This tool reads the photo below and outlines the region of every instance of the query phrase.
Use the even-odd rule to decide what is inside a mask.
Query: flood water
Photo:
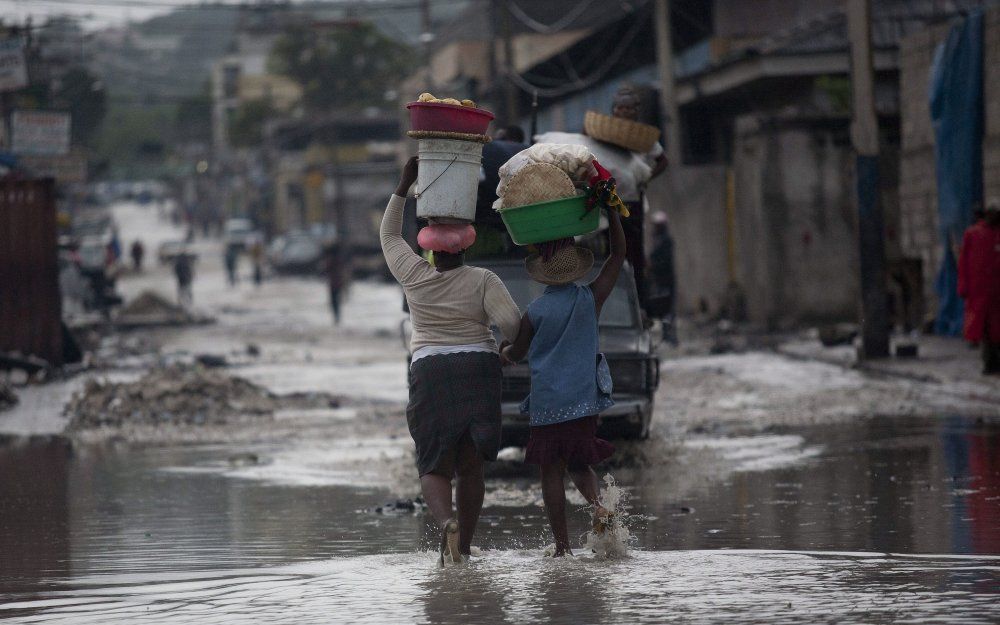
[[[491,478],[477,543],[483,551],[467,565],[439,570],[431,546],[435,537],[423,513],[377,514],[371,508],[412,492],[413,483],[394,476],[409,441],[316,442],[253,447],[213,446],[173,448],[69,448],[58,442],[0,447],[0,618],[18,622],[81,623],[400,622],[453,623],[874,622],[994,623],[1000,621],[1000,426],[955,418],[931,420],[872,420],[851,425],[775,431],[755,436],[704,435],[677,441],[652,441],[620,449],[623,460],[609,469],[629,492],[633,548],[628,558],[607,561],[577,550],[577,557],[555,560],[542,557],[549,537],[535,482],[513,468]],[[574,511],[570,530],[579,536],[586,530],[587,514]],[[234,455],[250,451],[261,461],[246,468]]]

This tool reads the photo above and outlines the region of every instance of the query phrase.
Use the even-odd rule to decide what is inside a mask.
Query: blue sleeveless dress
[[[598,351],[598,323],[594,297],[590,287],[569,284],[546,287],[544,294],[529,304],[527,313],[534,330],[528,356],[531,373],[531,391],[521,406],[521,413],[529,415],[531,427],[556,424],[597,414],[613,405],[611,377],[606,360]]]

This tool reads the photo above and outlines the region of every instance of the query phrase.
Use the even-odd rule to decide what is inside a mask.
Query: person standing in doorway
[[[657,212],[652,215],[653,231],[653,248],[650,255],[650,262],[654,295],[658,304],[656,312],[649,312],[657,315],[662,319],[663,331],[663,341],[677,346],[676,319],[676,280],[674,264],[674,243],[669,230],[667,215],[663,212]]]
[[[985,206],[983,219],[975,223],[965,231],[958,262],[958,293],[965,301],[963,335],[971,344],[981,344],[984,375],[1000,375],[1000,201],[992,199]]]

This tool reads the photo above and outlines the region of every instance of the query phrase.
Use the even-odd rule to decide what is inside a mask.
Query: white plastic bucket
[[[469,222],[474,221],[483,144],[477,142],[449,139],[421,139],[418,143],[419,162],[417,183],[415,189],[417,217],[437,218],[443,221],[458,220]]]

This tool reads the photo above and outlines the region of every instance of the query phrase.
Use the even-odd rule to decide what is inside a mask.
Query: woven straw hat
[[[569,176],[558,167],[547,163],[530,163],[521,168],[509,181],[503,190],[502,196],[504,208],[514,207],[541,202],[575,196],[575,188]]]
[[[560,285],[574,282],[587,274],[594,264],[594,255],[589,249],[574,245],[570,245],[558,250],[546,261],[538,254],[531,254],[525,261],[526,270],[530,277],[536,281],[548,285]]]

